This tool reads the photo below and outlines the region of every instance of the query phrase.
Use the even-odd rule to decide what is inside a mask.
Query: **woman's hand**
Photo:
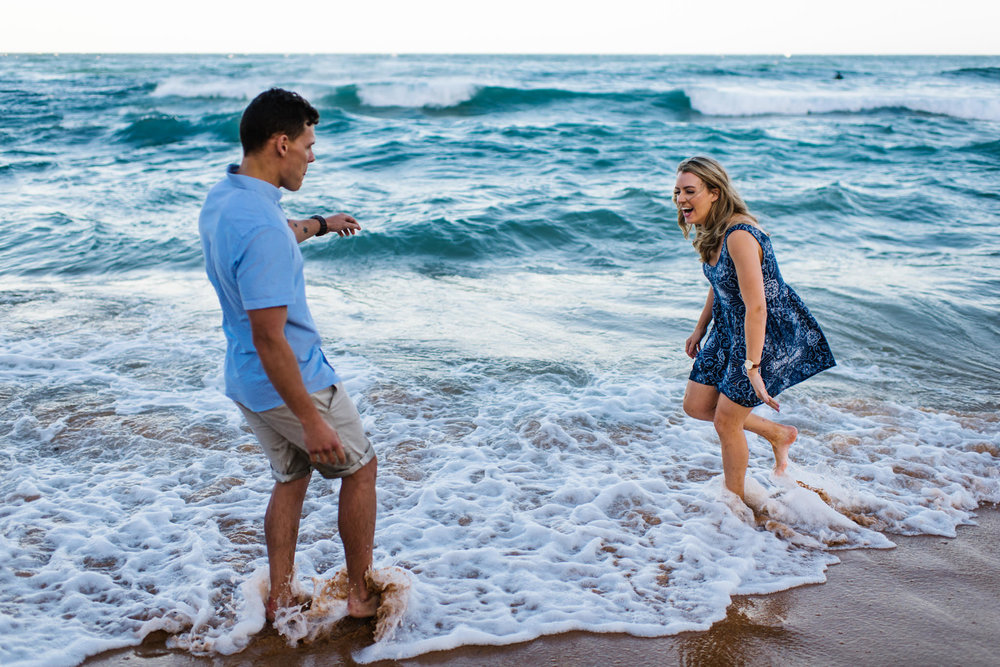
[[[712,320],[713,307],[714,301],[714,292],[712,288],[709,288],[704,306],[695,327],[693,334],[685,340],[685,352],[691,358],[695,358],[701,350],[700,342],[704,337]]]
[[[703,338],[706,330],[703,328],[696,328],[692,335],[687,338],[685,342],[685,351],[689,358],[695,358],[700,351],[701,347],[700,342]]]
[[[766,389],[764,382],[760,374],[759,369],[753,369],[748,372],[748,375],[751,385],[759,399],[776,411],[780,411],[778,402],[774,398],[770,396]]]

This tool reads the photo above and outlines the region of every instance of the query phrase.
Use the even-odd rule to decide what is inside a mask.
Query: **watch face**
[[[747,359],[744,364],[745,369],[750,371],[753,367],[753,363],[751,360]]]

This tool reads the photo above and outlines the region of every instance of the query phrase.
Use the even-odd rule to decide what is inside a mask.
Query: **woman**
[[[721,165],[709,157],[692,157],[680,163],[674,193],[679,225],[686,239],[691,229],[696,229],[693,245],[700,254],[704,273],[712,286],[693,334],[685,341],[685,352],[695,360],[682,404],[688,416],[713,422],[721,441],[725,486],[743,500],[748,451],[744,429],[768,439],[775,455],[775,474],[784,474],[788,461],[788,450],[797,437],[797,429],[768,420],[752,412],[752,408],[763,403],[778,411],[779,403],[773,398],[786,388],[836,364],[819,326],[796,293],[782,281],[768,235],[758,226]],[[714,321],[712,329],[703,343],[710,322]]]

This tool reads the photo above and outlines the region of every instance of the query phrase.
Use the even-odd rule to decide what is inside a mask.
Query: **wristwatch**
[[[309,217],[316,220],[320,223],[320,227],[315,236],[322,236],[328,233],[328,227],[327,222],[324,216],[317,214]]]
[[[744,363],[744,367],[747,372],[755,368],[759,368],[761,363],[753,363],[750,359],[746,359]]]

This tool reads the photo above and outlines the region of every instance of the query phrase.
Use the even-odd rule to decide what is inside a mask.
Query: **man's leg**
[[[265,538],[268,556],[270,577],[270,594],[266,609],[267,619],[272,622],[277,608],[293,605],[290,585],[303,503],[310,478],[310,474],[291,482],[275,482],[265,516]]]
[[[376,483],[377,461],[373,459],[350,476],[342,478],[339,500],[338,527],[345,550],[349,586],[348,612],[351,617],[364,618],[375,615],[378,602],[375,596],[370,594],[365,583],[365,574],[371,568],[376,514]]]

